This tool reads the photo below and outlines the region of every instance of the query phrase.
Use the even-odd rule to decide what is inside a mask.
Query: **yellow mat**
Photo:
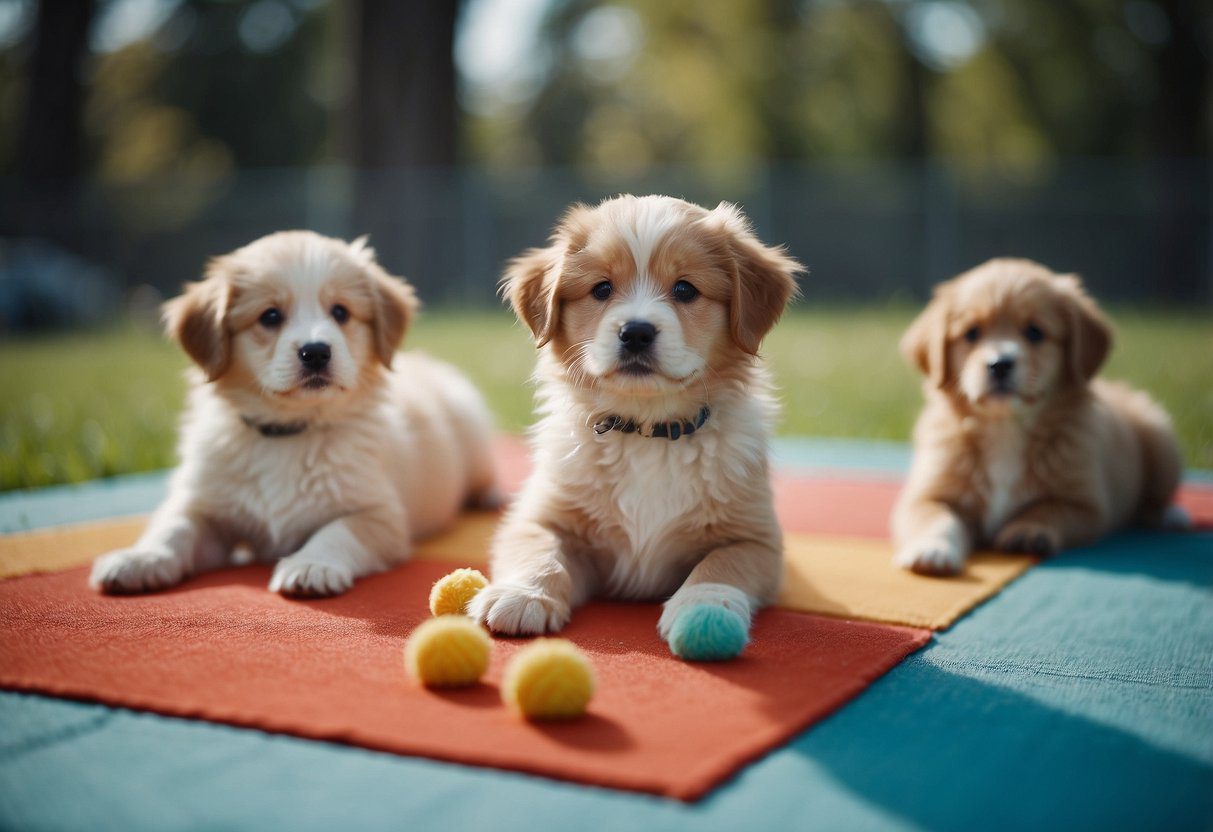
[[[790,609],[838,617],[861,619],[943,630],[970,609],[990,597],[1032,565],[1034,557],[984,553],[975,554],[962,575],[946,579],[918,576],[893,567],[889,542],[865,538],[788,533],[785,537],[786,559],[784,585],[777,604]],[[71,525],[0,537],[0,578],[62,570],[86,564],[100,553],[132,544],[146,521],[142,516]],[[480,567],[486,563],[489,543],[499,515],[493,512],[468,513],[452,530],[418,544],[414,557]]]

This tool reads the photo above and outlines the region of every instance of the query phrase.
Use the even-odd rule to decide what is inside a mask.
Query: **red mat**
[[[589,653],[599,678],[599,689],[585,720],[539,727],[522,722],[501,704],[497,686],[504,662],[524,641],[496,641],[487,684],[463,692],[433,693],[419,688],[404,674],[401,656],[405,634],[426,616],[427,589],[450,565],[419,562],[359,583],[347,596],[321,601],[288,601],[265,590],[269,570],[257,566],[209,574],[168,592],[138,597],[101,597],[87,588],[85,570],[10,579],[0,584],[0,686],[14,688],[468,764],[499,767],[598,785],[694,800],[756,758],[846,702],[930,638],[928,631],[767,610],[757,617],[751,647],[734,663],[693,665],[674,660],[656,634],[657,605],[597,603],[580,611],[565,634]]]

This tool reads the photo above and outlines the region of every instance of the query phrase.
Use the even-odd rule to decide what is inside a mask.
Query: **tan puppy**
[[[732,616],[744,640],[753,611],[773,600],[781,574],[782,540],[773,509],[766,445],[778,409],[757,353],[762,338],[777,321],[796,288],[793,275],[802,268],[781,250],[760,244],[740,211],[726,203],[711,211],[674,198],[621,196],[595,207],[573,206],[555,229],[549,247],[528,251],[510,265],[502,284],[519,318],[530,328],[541,350],[537,373],[541,419],[532,431],[535,469],[493,543],[491,586],[476,598],[471,612],[497,633],[532,634],[561,630],[574,608],[594,596],[667,601],[659,630],[667,640],[681,609],[705,604]]]
[[[898,565],[920,572],[946,574],[958,572],[975,546],[1047,555],[1089,542],[1128,524],[1185,523],[1181,509],[1168,507],[1181,477],[1182,460],[1167,414],[1145,394],[1121,384],[1093,379],[1112,345],[1112,330],[1075,275],[1057,275],[1039,264],[1023,259],[994,259],[936,288],[934,298],[901,340],[903,353],[927,376],[924,389],[927,402],[915,429],[915,460],[891,518]]]
[[[188,575],[229,564],[235,551],[248,550],[261,561],[276,562],[269,589],[293,595],[332,595],[349,589],[355,579],[406,559],[413,540],[444,528],[467,501],[492,501],[495,491],[490,449],[491,417],[476,390],[454,368],[415,353],[396,355],[416,304],[411,286],[385,273],[361,240],[350,244],[305,231],[275,233],[210,263],[205,279],[165,306],[167,329],[197,364],[180,439],[181,464],[170,480],[168,496],[135,546],[103,556],[93,565],[92,585],[109,592],[140,592],[172,586]]]

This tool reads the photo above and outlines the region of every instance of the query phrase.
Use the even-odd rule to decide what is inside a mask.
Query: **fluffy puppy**
[[[793,275],[802,268],[781,250],[761,244],[738,209],[725,203],[710,211],[675,198],[627,196],[610,199],[595,207],[574,205],[558,224],[547,247],[530,250],[511,263],[503,279],[503,291],[538,343],[539,421],[531,431],[535,469],[501,527],[492,548],[492,584],[473,601],[472,614],[499,633],[517,635],[558,631],[569,621],[572,609],[594,596],[639,600],[668,599],[658,628],[666,640],[681,609],[700,603],[732,610],[748,627],[753,610],[773,600],[781,574],[782,538],[774,513],[768,471],[768,436],[777,411],[768,376],[757,356],[759,345],[797,289]]]
[[[413,541],[448,526],[466,501],[493,501],[495,490],[490,450],[491,418],[477,391],[454,368],[416,353],[395,355],[416,306],[412,287],[382,270],[362,239],[350,244],[302,230],[273,234],[209,263],[205,278],[165,305],[166,329],[196,363],[179,445],[181,463],[170,479],[167,497],[135,546],[102,556],[93,567],[91,583],[105,592],[140,592],[170,587],[189,575],[252,557],[276,563],[269,589],[290,595],[323,596],[345,592],[356,579],[406,559]]]
[[[1133,523],[1155,526],[1184,522],[1180,509],[1168,510],[1181,475],[1182,460],[1167,414],[1149,397],[1122,384],[1093,379],[1113,344],[1111,328],[1075,275],[1058,275],[1037,263],[1020,259],[994,259],[936,288],[934,298],[905,334],[901,350],[925,375],[926,405],[916,425],[914,461],[892,517],[896,564],[922,573],[957,573],[974,547],[1048,555],[1069,547],[1090,543],[1108,532]]]

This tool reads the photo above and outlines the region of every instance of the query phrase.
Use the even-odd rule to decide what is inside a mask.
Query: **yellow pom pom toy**
[[[468,568],[461,568],[445,576],[434,583],[429,598],[430,612],[435,616],[454,614],[463,615],[467,614],[467,607],[473,597],[489,583],[484,575],[477,570]]]
[[[487,670],[492,642],[488,633],[469,618],[459,615],[444,615],[426,621],[416,628],[406,643],[404,653],[405,666],[409,673],[423,685],[434,688],[464,687],[475,684]]]
[[[507,704],[529,719],[567,719],[583,716],[595,688],[595,680],[592,667],[587,657],[569,641],[562,639],[539,639],[518,651],[506,668],[502,684],[502,695]]]

